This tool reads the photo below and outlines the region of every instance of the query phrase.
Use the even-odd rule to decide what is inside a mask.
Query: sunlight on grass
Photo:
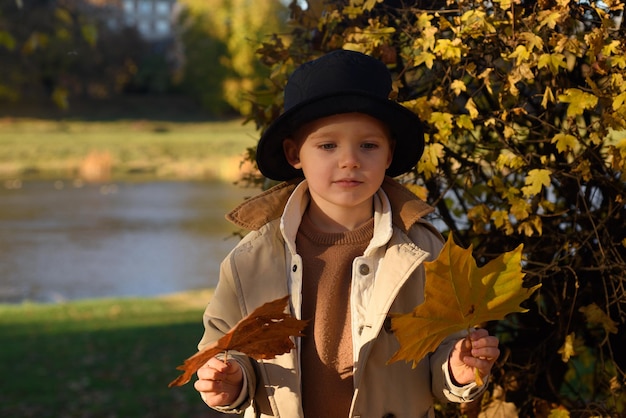
[[[214,122],[193,122],[131,121],[127,120],[104,122],[64,121],[0,118],[0,178],[35,177],[75,177],[88,156],[95,152],[108,156],[111,162],[112,177],[122,177],[143,174],[159,178],[180,179],[216,179],[237,177],[239,166],[246,149],[255,145],[257,136],[253,124],[243,124],[242,120]]]

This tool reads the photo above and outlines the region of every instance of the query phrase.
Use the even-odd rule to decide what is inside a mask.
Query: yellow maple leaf
[[[523,32],[519,34],[519,37],[525,41],[529,51],[537,50],[539,51],[543,50],[544,45],[543,40],[540,36],[538,36],[531,32]]]
[[[500,3],[500,5],[501,9],[506,10],[508,10],[511,6],[513,2],[513,0],[496,0],[496,3]]]
[[[421,31],[432,26],[431,21],[434,17],[430,14],[424,12],[419,15],[416,23],[416,27]]]
[[[452,40],[446,39],[438,39],[435,46],[434,51],[437,55],[441,56],[442,59],[450,61],[451,63],[455,63],[459,62],[462,54],[462,40],[456,38]]]
[[[451,83],[450,87],[454,92],[457,96],[466,91],[466,87],[465,83],[461,80],[455,80]]]
[[[428,69],[432,69],[436,56],[433,54],[429,52],[420,52],[414,59],[413,64],[414,66],[418,66],[422,64],[425,64]]]
[[[561,54],[542,54],[538,61],[537,68],[540,69],[546,67],[548,67],[553,75],[558,74],[560,68],[568,68],[565,59],[565,55]]]
[[[568,150],[574,150],[579,144],[577,138],[570,134],[558,133],[552,138],[551,143],[556,143],[557,150],[561,153],[565,152]]]
[[[422,200],[426,201],[428,196],[428,190],[426,187],[411,183],[409,183],[404,185],[404,186],[419,198]]]
[[[622,107],[625,106],[626,100],[626,92],[623,92],[618,95],[613,99],[612,106],[613,110],[618,110]]]
[[[522,189],[523,195],[527,197],[533,196],[541,192],[542,187],[549,187],[551,180],[551,174],[550,170],[546,169],[531,169],[525,179],[525,185]]]
[[[513,195],[509,192],[510,195],[508,199],[510,202],[510,214],[515,217],[516,220],[520,221],[525,219],[529,216],[531,209],[530,205],[525,199],[519,198]]]
[[[618,327],[615,321],[613,321],[597,304],[593,303],[592,304],[579,308],[579,311],[584,314],[589,324],[599,325],[604,329],[607,334],[609,333],[618,334]]]
[[[365,0],[363,7],[363,10],[366,11],[371,11],[377,3],[380,3],[384,0]]]
[[[575,334],[573,332],[567,335],[565,340],[563,344],[557,352],[561,354],[561,358],[564,363],[568,362],[570,358],[576,354],[574,347],[574,340]]]
[[[605,45],[602,49],[602,54],[605,56],[616,55],[621,53],[620,46],[620,41],[616,40],[614,40],[608,44]]]
[[[451,234],[436,260],[424,263],[426,274],[425,301],[408,314],[392,315],[392,328],[401,346],[388,362],[403,360],[413,363],[413,367],[430,352],[434,351],[439,344],[450,334],[467,329],[483,322],[502,319],[507,315],[514,312],[527,312],[519,304],[529,297],[540,285],[529,288],[523,288],[523,274],[521,270],[521,258],[523,245],[518,246],[515,250],[505,253],[479,268],[471,254],[473,248],[464,249],[454,244]]]
[[[439,164],[439,158],[443,153],[443,146],[438,143],[426,145],[423,153],[418,164],[418,171],[427,179],[431,178],[437,171]]]
[[[472,130],[474,129],[474,125],[472,120],[470,116],[468,115],[460,115],[456,118],[455,122],[458,127],[463,129]]]
[[[544,10],[537,13],[537,19],[539,23],[538,29],[543,28],[541,27],[546,26],[553,30],[562,20],[564,16],[564,12],[560,11],[553,11],[553,9],[548,10]]]
[[[530,57],[530,51],[523,45],[518,45],[515,50],[515,51],[510,54],[508,58],[515,58],[516,60],[516,64],[519,65],[523,62],[528,60]]]
[[[567,117],[573,117],[578,116],[583,114],[584,110],[591,109],[597,105],[598,97],[592,94],[584,92],[578,89],[573,88],[565,90],[564,94],[558,96],[559,100],[565,103],[569,103],[567,111]]]
[[[544,109],[547,109],[548,103],[551,103],[555,101],[555,99],[552,91],[550,87],[546,87],[541,104]]]
[[[465,105],[465,109],[469,112],[470,117],[475,118],[479,117],[479,112],[473,99],[469,98],[466,103]]]

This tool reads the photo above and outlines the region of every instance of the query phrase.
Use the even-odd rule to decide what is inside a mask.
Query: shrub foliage
[[[294,0],[290,34],[271,37],[258,51],[261,61],[271,69],[271,77],[265,88],[256,92],[250,117],[261,131],[281,112],[283,87],[290,72],[302,62],[338,48],[358,50],[383,60],[394,73],[394,97],[421,117],[426,127],[426,150],[420,162],[406,178],[410,188],[437,208],[438,223],[464,245],[473,244],[476,259],[484,262],[523,243],[525,280],[528,287],[541,282],[543,287],[527,305],[530,311],[487,326],[500,336],[502,355],[491,382],[499,398],[483,399],[483,411],[496,401],[514,405],[520,416],[621,416],[626,413],[625,375],[626,313],[626,207],[626,142],[622,133],[626,124],[626,35],[621,23],[623,3],[613,0],[595,1],[541,0],[442,1],[438,0],[345,0],[341,1],[308,1],[309,8],[303,11]]]

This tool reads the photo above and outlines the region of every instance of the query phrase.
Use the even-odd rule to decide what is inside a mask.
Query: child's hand
[[[500,354],[497,337],[490,336],[486,330],[482,329],[478,329],[471,332],[468,337],[457,342],[450,356],[449,365],[453,380],[460,385],[464,385],[472,382],[476,380],[474,367],[476,368],[482,379],[489,375],[492,367]]]
[[[238,397],[242,389],[243,377],[243,372],[239,364],[235,361],[231,361],[225,362],[217,358],[213,357],[197,371],[198,379],[194,385],[195,389],[202,394],[203,400],[210,406],[224,406],[232,404]]]

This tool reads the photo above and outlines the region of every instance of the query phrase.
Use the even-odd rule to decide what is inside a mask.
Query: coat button
[[[292,271],[295,272],[297,271],[297,265],[294,264],[292,268]]]
[[[369,266],[366,264],[361,264],[359,267],[359,273],[362,275],[368,275],[370,271]]]

